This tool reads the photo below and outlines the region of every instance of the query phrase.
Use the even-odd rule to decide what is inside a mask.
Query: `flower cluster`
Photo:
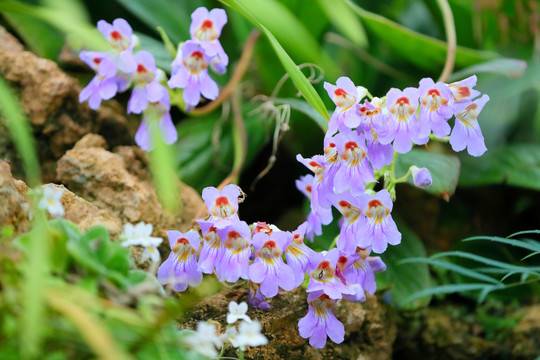
[[[141,258],[143,261],[147,260],[151,260],[150,272],[155,273],[156,266],[161,262],[161,256],[157,247],[162,243],[163,239],[158,237],[152,237],[151,235],[153,231],[153,225],[141,222],[135,225],[129,224],[124,225],[124,230],[121,236],[122,240],[121,245],[125,247],[132,246],[142,246],[144,249]]]
[[[198,219],[202,234],[202,245],[197,259],[200,242],[198,233],[191,231],[185,234],[173,230],[168,233],[172,251],[169,257],[158,270],[158,279],[162,285],[169,284],[175,291],[184,291],[189,285],[195,286],[200,283],[203,273],[210,274],[215,273],[219,280],[233,283],[241,279],[248,280],[249,286],[248,302],[253,306],[262,309],[268,309],[269,305],[266,299],[276,296],[280,291],[290,291],[302,284],[307,273],[310,279],[308,288],[310,308],[308,315],[299,322],[301,336],[311,337],[310,343],[316,347],[324,347],[327,333],[334,341],[339,341],[338,331],[343,339],[344,329],[332,313],[332,306],[338,300],[345,297],[352,301],[365,301],[364,290],[373,295],[375,288],[374,273],[385,270],[385,266],[378,257],[369,257],[370,249],[355,247],[351,253],[347,253],[338,248],[322,253],[315,252],[304,243],[304,237],[309,224],[303,223],[293,232],[279,230],[275,226],[260,222],[250,226],[239,219],[238,208],[240,189],[235,185],[227,185],[221,191],[212,187],[205,188],[202,195],[210,215],[208,219]],[[340,331],[333,327],[337,322]]]
[[[142,122],[135,136],[136,143],[146,151],[152,150],[153,145],[150,125],[157,123],[161,136],[166,144],[172,144],[177,140],[178,136],[170,115],[170,96],[168,87],[184,89],[183,97],[188,109],[198,105],[201,95],[210,100],[215,99],[219,92],[218,86],[208,75],[208,65],[218,73],[225,73],[228,62],[228,58],[219,41],[219,36],[228,19],[223,9],[214,9],[209,12],[204,6],[193,11],[190,31],[192,38],[181,45],[177,55],[172,64],[172,76],[167,83],[165,73],[156,67],[154,56],[150,52],[143,50],[134,53],[134,47],[138,47],[138,40],[126,20],[119,18],[110,23],[100,19],[97,26],[110,45],[110,50],[106,52],[84,51],[80,52],[80,58],[97,73],[79,95],[79,102],[88,101],[91,109],[98,109],[102,100],[112,99],[117,93],[132,89],[127,108],[127,113],[142,114]]]
[[[244,351],[246,346],[258,346],[267,344],[268,340],[265,336],[261,334],[261,325],[256,321],[251,320],[247,315],[248,305],[244,302],[238,304],[234,301],[229,302],[229,312],[227,315],[227,322],[229,325],[224,333],[220,334],[215,324],[207,322],[199,322],[196,332],[185,337],[184,341],[189,347],[203,355],[213,358],[218,356],[216,348],[222,348],[227,342],[240,351]],[[239,319],[243,320],[239,325],[238,329],[233,325]]]

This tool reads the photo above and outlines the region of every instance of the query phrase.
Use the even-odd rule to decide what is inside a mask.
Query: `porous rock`
[[[117,149],[118,153],[114,153],[104,149],[105,141],[95,134],[89,134],[84,137],[58,161],[57,170],[57,175],[61,182],[78,195],[89,201],[98,208],[106,211],[123,223],[136,223],[143,221],[154,225],[154,236],[166,237],[166,231],[171,230],[187,231],[192,227],[194,218],[199,211],[204,208],[204,203],[195,190],[184,184],[178,183],[181,199],[183,205],[181,214],[172,216],[164,213],[146,168],[146,154],[137,147],[122,146]]]
[[[384,360],[392,358],[392,347],[397,332],[396,327],[389,315],[388,308],[377,296],[368,296],[365,303],[354,303],[346,301],[338,301],[334,308],[335,316],[345,325],[345,338],[343,343],[337,345],[328,338],[326,346],[322,349],[315,349],[309,345],[309,340],[301,338],[298,331],[298,321],[308,312],[307,295],[304,288],[298,288],[293,291],[278,295],[274,298],[268,299],[271,309],[267,311],[258,310],[250,307],[247,314],[251,319],[259,321],[262,327],[261,333],[269,340],[268,345],[248,348],[245,355],[245,359],[285,359],[289,360],[318,359],[339,359]],[[220,322],[222,333],[227,325],[226,318],[229,301],[246,301],[248,291],[244,288],[235,288],[204,299],[193,307],[187,316],[179,321],[179,328],[196,329],[198,322],[211,319]],[[228,349],[224,356],[237,357],[235,351]]]

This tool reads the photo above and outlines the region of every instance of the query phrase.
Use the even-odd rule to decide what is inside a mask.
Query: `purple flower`
[[[206,50],[194,41],[187,41],[182,46],[176,58],[173,63],[173,72],[171,78],[168,82],[169,88],[180,88],[184,89],[183,96],[184,102],[189,105],[195,106],[199,103],[201,94],[208,99],[213,100],[218,96],[219,90],[217,84],[209,77],[207,68],[212,58],[206,52]]]
[[[490,99],[488,95],[483,95],[481,98],[477,99],[473,102],[467,101],[456,103],[454,108],[456,119],[454,128],[450,137],[450,143],[454,151],[460,151],[466,148],[469,154],[473,156],[481,156],[487,149],[484,142],[484,138],[477,120],[479,114],[485,105]]]
[[[458,103],[473,99],[480,95],[482,93],[472,88],[476,85],[477,79],[476,75],[475,75],[460,81],[449,84],[448,86],[451,91],[456,104]]]
[[[314,212],[313,208],[308,215],[307,220],[306,236],[313,241],[314,235],[322,235],[322,225],[327,225],[331,223],[333,219],[333,216],[331,207],[327,208],[319,207]],[[315,178],[311,175],[300,176],[300,179],[295,181],[297,188],[307,197],[311,200],[312,186]]]
[[[104,52],[86,51],[81,51],[79,55],[80,59],[84,61],[87,65],[99,75],[106,78],[113,77],[115,76],[117,71],[114,62],[109,57],[108,53]]]
[[[99,107],[102,100],[108,100],[115,96],[117,92],[118,88],[116,80],[114,77],[105,77],[100,75],[96,75],[85,88],[83,88],[79,94],[79,102],[81,103],[89,99],[89,107],[94,110],[95,110]]]
[[[203,273],[209,274],[213,273],[216,263],[220,261],[224,251],[223,243],[215,226],[213,221],[197,220],[201,228],[201,232],[203,237],[203,242],[198,263]]]
[[[401,153],[406,153],[412,149],[412,142],[421,145],[426,143],[429,139],[430,128],[428,122],[417,122],[415,114],[418,104],[419,93],[417,88],[408,87],[402,91],[398,89],[392,88],[387,94],[386,104],[389,112],[385,126],[388,132],[380,135],[380,143],[387,144],[393,141],[393,146],[395,151]]]
[[[130,73],[136,71],[136,66],[132,51],[132,38],[133,32],[126,20],[119,18],[114,20],[112,24],[111,24],[101,19],[97,24],[98,29],[109,43],[112,49],[109,55],[118,69],[125,73]]]
[[[365,195],[359,199],[360,207],[365,215],[356,235],[358,239],[357,245],[362,248],[372,247],[373,251],[380,254],[386,250],[387,244],[396,245],[401,242],[401,234],[398,230],[396,225],[390,214],[392,210],[393,204],[388,191],[385,188],[374,195]]]
[[[198,43],[204,48],[206,52],[212,59],[210,64],[214,71],[218,73],[224,73],[228,64],[229,60],[219,40],[223,26],[227,23],[227,15],[223,9],[213,9],[209,12],[205,7],[199,7],[191,15],[192,22],[190,26],[190,33],[192,37],[192,40]]]
[[[337,107],[330,120],[328,133],[333,134],[339,129],[350,128],[356,128],[360,123],[360,118],[356,106],[365,94],[359,94],[359,92],[352,81],[346,77],[340,77],[337,81],[335,86],[325,81],[324,87],[330,97]]]
[[[147,107],[149,102],[159,102],[164,96],[168,96],[167,90],[164,86],[160,84],[156,76],[157,70],[154,58],[152,54],[146,51],[142,50],[135,55],[135,60],[137,65],[133,80],[135,85],[127,106],[128,113],[132,113],[139,114]]]
[[[363,249],[358,247],[356,251],[357,256],[355,261],[345,268],[343,274],[348,283],[358,284],[363,288],[362,293],[365,289],[369,294],[374,294],[376,290],[375,274],[386,270],[386,266],[379,257],[369,257],[372,248]]]
[[[428,123],[435,136],[442,138],[450,134],[450,127],[448,124],[448,120],[453,116],[453,111],[454,99],[450,90],[444,83],[440,82],[435,84],[433,80],[429,78],[425,78],[420,81],[419,91],[420,99],[420,106],[419,123]]]
[[[164,91],[162,94],[162,98],[155,102],[149,102],[146,108],[144,109],[142,121],[135,136],[135,141],[144,151],[151,151],[154,147],[150,126],[152,122],[157,123],[157,128],[165,144],[171,144],[177,141],[178,135],[171,118],[169,110],[170,110],[170,103],[168,91]]]
[[[249,288],[248,299],[248,304],[253,307],[257,308],[261,310],[269,310],[270,306],[263,295],[262,294],[260,288],[260,284],[252,282],[253,281],[248,281]]]
[[[254,282],[261,284],[260,291],[266,297],[274,297],[278,292],[280,286],[283,290],[290,291],[295,287],[295,276],[290,266],[284,263],[281,256],[284,250],[292,240],[291,234],[286,232],[274,232],[270,235],[263,233],[257,233],[253,235],[253,241],[256,257],[255,261],[249,266],[249,279]]]
[[[213,221],[215,220],[214,225],[218,228],[222,228],[231,224],[239,220],[237,212],[238,210],[238,199],[240,195],[240,191],[237,185],[229,184],[222,189],[221,191],[213,187],[207,187],[203,189],[202,196],[203,199],[211,216],[210,220]]]
[[[218,234],[221,239],[224,246],[224,251],[222,256],[216,263],[216,274],[219,280],[234,283],[240,278],[247,280],[249,274],[248,270],[249,266],[249,260],[251,253],[250,242],[251,244],[251,230],[247,224],[243,221],[239,221],[223,229],[218,229]]]
[[[422,189],[424,189],[428,187],[432,184],[432,178],[430,173],[428,169],[426,168],[419,168],[415,166],[411,166],[411,171],[413,179],[414,185]]]
[[[370,164],[365,143],[365,139],[363,135],[358,135],[357,131],[347,130],[349,131],[339,133],[335,138],[339,154],[342,159],[341,165],[336,172],[334,179],[334,189],[337,193],[341,193],[350,189],[351,193],[355,195],[363,194],[365,187],[365,183],[371,182],[375,182],[374,174]]]
[[[353,290],[346,286],[338,276],[336,276],[336,268],[340,253],[339,249],[333,248],[327,252],[319,253],[315,253],[311,258],[308,267],[308,273],[310,277],[310,281],[307,290],[308,293],[312,292],[321,291],[333,299],[341,299],[343,294],[353,294]]]
[[[197,264],[196,253],[200,242],[198,233],[193,231],[183,234],[178,231],[167,231],[170,245],[172,251],[166,261],[159,266],[157,277],[162,286],[170,283],[175,291],[185,291],[188,285],[195,286],[200,284],[202,280],[202,273]]]
[[[325,158],[321,155],[316,155],[311,158],[303,158],[299,153],[297,156],[297,160],[303,164],[315,174],[315,175],[311,190],[311,208],[315,213],[319,207],[329,208],[331,205],[327,197],[328,194],[332,193],[332,187],[329,183],[329,179],[325,178]]]
[[[332,196],[332,203],[340,212],[343,216],[344,219],[336,245],[339,250],[349,253],[353,253],[358,245],[358,243],[360,227],[364,221],[364,217],[362,213],[360,199],[368,195],[363,195],[359,198],[352,196],[348,191],[343,193]]]
[[[308,299],[309,307],[307,315],[301,319],[298,324],[300,336],[304,338],[309,338],[309,344],[315,348],[323,348],[326,343],[327,335],[334,342],[340,344],[344,339],[345,330],[342,323],[333,314],[332,309],[336,301],[330,298],[325,294],[321,292],[308,293]]]
[[[287,263],[294,272],[295,280],[294,287],[300,286],[304,280],[304,276],[310,259],[314,256],[315,252],[304,243],[304,237],[308,224],[305,222],[299,226],[297,230],[293,232],[292,242],[285,248],[285,256],[287,260]]]

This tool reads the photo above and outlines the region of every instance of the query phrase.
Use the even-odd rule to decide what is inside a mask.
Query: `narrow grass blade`
[[[427,258],[411,258],[403,260],[400,264],[420,262],[439,267],[461,274],[465,276],[490,283],[497,284],[501,284],[498,280],[473,270],[465,268],[465,267],[445,261]]]
[[[522,240],[516,240],[493,236],[477,236],[475,237],[470,237],[463,240],[464,241],[469,241],[486,240],[501,243],[508,245],[519,247],[536,252],[540,251],[540,242],[535,242],[529,243]]]

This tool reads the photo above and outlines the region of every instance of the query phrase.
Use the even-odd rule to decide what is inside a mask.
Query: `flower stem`
[[[456,32],[454,20],[452,11],[449,4],[447,0],[437,0],[438,5],[440,8],[442,13],[445,30],[447,41],[447,54],[445,64],[442,72],[438,80],[439,82],[443,82],[447,81],[454,68],[456,52],[457,43],[456,38]]]
[[[230,97],[242,78],[250,62],[256,42],[260,35],[260,31],[254,30],[250,33],[237,67],[228,84],[223,89],[218,97],[213,101],[202,107],[192,110],[189,114],[193,116],[201,116],[210,113],[222,104],[224,100]]]

